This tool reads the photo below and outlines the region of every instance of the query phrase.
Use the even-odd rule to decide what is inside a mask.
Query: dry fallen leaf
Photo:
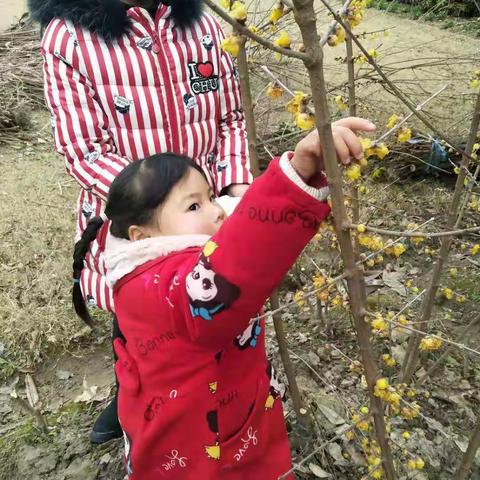
[[[313,463],[310,463],[309,466],[310,471],[318,478],[323,478],[321,479],[333,477],[330,473],[329,473],[325,471],[317,465]]]

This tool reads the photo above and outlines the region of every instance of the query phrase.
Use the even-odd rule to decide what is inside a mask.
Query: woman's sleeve
[[[272,162],[266,172],[255,180],[232,215],[226,219],[221,228],[204,247],[200,255],[194,254],[174,272],[166,273],[166,277],[172,279],[169,288],[169,301],[174,322],[181,322],[192,340],[219,349],[242,333],[248,326],[251,318],[256,315],[310,240],[318,230],[320,223],[331,211],[325,199],[329,191],[322,179],[318,189],[305,184],[290,164],[291,153],[287,153]]]
[[[85,189],[86,189],[105,200],[111,184],[120,171],[129,164],[130,160],[118,154],[116,146],[107,129],[108,119],[96,97],[95,91],[90,81],[81,71],[82,60],[74,40],[64,21],[55,19],[46,30],[42,44],[42,54],[44,61],[45,89],[46,101],[52,115],[52,126],[54,130],[55,149],[64,157],[68,173]]]

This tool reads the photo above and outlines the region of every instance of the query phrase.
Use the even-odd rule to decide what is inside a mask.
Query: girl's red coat
[[[292,467],[280,397],[280,388],[266,359],[264,338],[265,320],[256,318],[264,303],[318,229],[320,223],[329,213],[328,203],[319,201],[294,183],[275,160],[264,174],[255,181],[233,214],[205,246],[189,248],[149,261],[121,279],[115,286],[114,299],[120,327],[127,343],[117,340],[115,346],[119,359],[115,366],[119,381],[119,415],[126,439],[126,461],[131,480],[175,479],[274,480]]]

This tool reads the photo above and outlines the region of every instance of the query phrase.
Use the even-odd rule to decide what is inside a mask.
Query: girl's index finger
[[[339,126],[345,127],[355,131],[361,131],[372,132],[376,130],[376,125],[368,120],[358,117],[347,117],[334,122],[334,125]]]

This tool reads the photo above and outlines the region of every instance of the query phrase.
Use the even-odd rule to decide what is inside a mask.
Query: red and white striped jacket
[[[232,60],[219,46],[224,37],[218,22],[206,13],[191,27],[175,28],[170,7],[160,4],[154,18],[144,9],[136,7],[127,10],[131,25],[128,33],[110,42],[71,21],[59,18],[52,20],[46,29],[42,43],[44,62],[46,99],[51,112],[56,150],[65,157],[67,170],[82,187],[78,201],[77,239],[90,218],[101,213],[112,181],[129,162],[157,153],[171,151],[188,155],[200,164],[217,194],[230,185],[251,183],[246,133],[238,82]],[[105,285],[101,243],[94,242],[81,282],[87,302],[112,311],[111,295]]]

